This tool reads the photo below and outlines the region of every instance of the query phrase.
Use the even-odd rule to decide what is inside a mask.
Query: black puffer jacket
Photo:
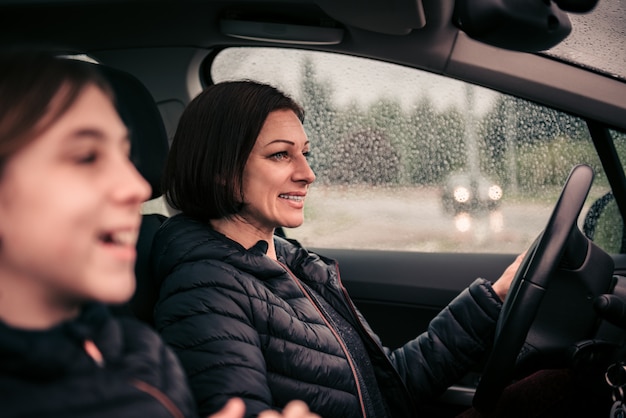
[[[384,348],[353,305],[341,283],[336,262],[305,250],[294,241],[274,238],[279,263],[266,256],[267,242],[261,241],[248,250],[207,226],[182,215],[176,215],[163,224],[153,243],[152,264],[157,278],[161,284],[160,299],[155,311],[156,328],[180,356],[202,415],[214,412],[233,396],[243,397],[247,405],[247,416],[254,416],[266,408],[280,408],[293,399],[305,400],[312,410],[325,417],[361,417],[363,413],[353,371],[341,344],[300,282],[304,282],[325,299],[356,328],[364,342],[375,372],[377,381],[393,417],[415,417],[415,403],[440,393],[466,373],[482,356],[491,343],[501,304],[488,282],[478,279],[432,321],[428,332],[392,352]]]
[[[78,319],[66,322],[48,331],[27,331],[15,329],[0,323],[0,414],[3,418],[24,417],[42,418],[53,417],[125,418],[130,417],[197,417],[196,408],[183,371],[176,357],[165,345],[154,331],[131,319],[114,319],[102,305],[89,305]],[[85,351],[85,341],[92,341],[104,360],[100,365]]]

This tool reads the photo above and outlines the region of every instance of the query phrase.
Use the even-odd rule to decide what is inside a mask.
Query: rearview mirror
[[[558,4],[559,8],[565,11],[575,13],[586,13],[592,10],[597,4],[599,0],[553,0]]]
[[[556,45],[568,36],[571,31],[571,23],[566,13],[558,7],[555,2],[540,0],[456,0],[453,18],[454,23],[471,37],[481,42],[506,49],[527,52],[533,52],[546,50]],[[566,4],[578,2],[572,0],[561,0]]]

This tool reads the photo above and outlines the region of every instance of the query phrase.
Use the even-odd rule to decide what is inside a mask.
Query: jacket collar
[[[151,262],[159,282],[163,280],[176,266],[184,262],[191,262],[209,259],[223,261],[242,271],[251,274],[259,279],[266,280],[285,274],[285,265],[301,279],[316,282],[327,282],[328,276],[319,274],[329,269],[314,268],[314,264],[319,263],[332,266],[334,272],[334,261],[309,252],[302,247],[296,240],[274,237],[274,242],[279,263],[266,256],[268,243],[261,240],[248,250],[235,241],[216,231],[207,224],[193,219],[183,214],[178,214],[165,221],[154,238]]]
[[[89,340],[94,341],[104,357],[109,358],[118,356],[121,351],[121,338],[106,308],[99,304],[90,304],[85,306],[78,318],[64,322],[50,329],[41,331],[33,331],[14,328],[0,322],[0,374],[8,374],[20,376],[27,379],[47,380],[82,369],[95,366],[94,360],[84,351],[84,341]]]

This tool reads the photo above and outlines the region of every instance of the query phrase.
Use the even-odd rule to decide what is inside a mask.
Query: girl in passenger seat
[[[140,224],[140,205],[150,194],[149,186],[129,160],[129,133],[115,110],[112,91],[95,70],[71,60],[56,58],[44,53],[3,50],[0,54],[0,416],[5,417],[29,416],[116,417],[196,417],[197,413],[185,376],[174,354],[150,328],[130,319],[115,319],[103,305],[127,302],[134,290],[135,244]],[[211,418],[238,418],[244,415],[244,403],[236,398]],[[284,417],[312,417],[303,403],[291,404]],[[265,417],[277,417],[278,413],[268,412]]]

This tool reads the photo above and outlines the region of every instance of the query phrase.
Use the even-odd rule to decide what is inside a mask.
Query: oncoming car
[[[474,174],[470,173],[452,173],[445,182],[442,192],[442,203],[446,211],[453,213],[483,211],[488,211],[497,209],[500,205],[503,194],[502,188],[495,182],[483,175],[478,173]]]
[[[149,324],[158,284],[153,283],[148,263],[152,236],[164,219],[175,213],[160,196],[160,179],[167,150],[184,107],[206,86],[223,81],[249,79],[272,84],[296,99],[306,109],[304,127],[311,144],[309,162],[317,177],[306,198],[304,225],[279,232],[338,262],[343,284],[386,347],[394,349],[427,329],[429,321],[478,276],[495,281],[516,256],[531,247],[527,262],[507,300],[491,356],[483,367],[468,374],[442,395],[420,406],[423,417],[451,417],[474,405],[485,411],[497,401],[501,387],[539,370],[577,366],[598,372],[581,381],[580,395],[599,398],[598,416],[609,412],[614,403],[603,373],[613,364],[619,364],[626,318],[602,316],[596,305],[601,295],[626,296],[626,177],[623,164],[626,157],[626,4],[620,1],[468,0],[228,0],[5,0],[0,3],[0,43],[45,47],[60,55],[93,63],[119,81],[119,108],[138,117],[124,120],[131,126],[133,160],[153,187],[153,197],[143,205],[144,221],[138,245],[138,293],[128,309]],[[451,213],[470,212],[472,220],[460,228]]]

